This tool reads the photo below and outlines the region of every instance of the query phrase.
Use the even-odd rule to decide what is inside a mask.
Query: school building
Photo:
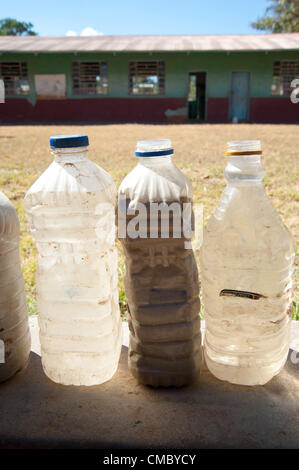
[[[234,120],[258,123],[299,123],[299,103],[291,102],[291,93],[296,94],[294,79],[299,79],[299,33],[282,34],[228,35],[168,36],[136,36],[48,37],[30,36],[26,37],[0,36],[0,76],[5,86],[5,100],[0,105],[0,123],[55,123],[146,122],[198,122],[225,123]]]

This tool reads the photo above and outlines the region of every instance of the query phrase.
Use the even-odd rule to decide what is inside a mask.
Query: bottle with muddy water
[[[126,272],[124,281],[129,313],[130,342],[129,349],[129,369],[139,382],[156,387],[181,386],[189,384],[199,376],[201,362],[201,350],[199,285],[197,268],[190,241],[192,229],[185,233],[182,227],[191,223],[192,209],[192,189],[190,181],[173,163],[170,155],[174,153],[169,139],[152,141],[138,141],[136,155],[139,163],[124,179],[119,189],[118,214],[118,235],[123,247],[125,255]]]
[[[23,278],[21,270],[19,255],[19,220],[16,212],[12,204],[4,194],[0,191],[0,382],[7,380],[27,365],[31,346]]]
[[[262,183],[265,172],[261,163],[261,141],[228,142],[228,163],[225,170],[227,185],[215,210],[204,229],[203,242],[201,249],[201,270],[202,288],[206,326],[204,353],[206,363],[210,371],[218,378],[232,383],[244,385],[258,385],[265,384],[282,369],[287,358],[289,347],[290,319],[293,293],[293,267],[294,253],[293,244],[290,234],[269,200]]]
[[[36,277],[42,363],[46,375],[54,381],[66,385],[93,385],[100,384],[110,379],[117,369],[121,347],[121,324],[118,301],[117,255],[115,244],[115,214],[116,188],[111,176],[101,168],[87,158],[88,137],[83,135],[51,136],[50,143],[54,157],[53,162],[28,191],[25,198],[25,206],[32,233],[36,241],[38,252],[38,266]]]

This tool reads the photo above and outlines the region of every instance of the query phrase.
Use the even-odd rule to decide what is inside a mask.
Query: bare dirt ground
[[[49,150],[49,136],[59,134],[70,134],[87,133],[90,140],[89,158],[110,172],[118,186],[123,178],[136,164],[134,153],[136,140],[160,138],[170,138],[175,149],[174,162],[192,181],[194,192],[194,201],[204,203],[204,221],[208,218],[215,207],[225,185],[223,173],[226,162],[224,156],[227,140],[262,140],[263,162],[267,173],[264,182],[269,197],[295,239],[298,235],[299,218],[298,213],[298,183],[299,127],[295,125],[251,125],[243,124],[233,125],[229,124],[219,125],[154,125],[124,124],[120,125],[67,126],[63,125],[39,126],[0,126],[0,177],[1,189],[16,207],[21,223],[21,251],[22,267],[26,285],[29,314],[36,313],[35,288],[34,274],[36,267],[37,256],[33,239],[29,233],[23,207],[23,197],[31,185],[53,160]],[[122,310],[125,311],[125,299],[121,279],[120,281],[120,302]],[[120,252],[120,275],[123,271],[123,260]],[[293,314],[298,316],[298,310]]]

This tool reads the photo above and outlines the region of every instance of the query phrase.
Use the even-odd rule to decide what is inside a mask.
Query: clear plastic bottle
[[[242,385],[252,385],[265,384],[282,369],[287,358],[289,347],[290,318],[293,292],[293,268],[294,252],[292,240],[289,232],[282,222],[266,194],[262,181],[265,173],[261,161],[261,148],[260,141],[228,142],[228,162],[225,172],[227,184],[219,203],[204,229],[203,244],[201,248],[201,266],[202,288],[206,326],[204,352],[206,363],[210,371],[219,379]]]
[[[0,382],[4,381],[11,377],[17,372],[26,366],[29,358],[31,343],[29,329],[23,278],[21,270],[19,255],[19,222],[17,214],[13,206],[6,196],[0,192],[0,256],[1,260],[0,275]]]
[[[198,275],[196,263],[190,242],[185,245],[187,239],[181,231],[184,204],[192,208],[192,189],[190,181],[173,163],[171,159],[172,150],[170,140],[159,140],[155,141],[138,141],[137,148],[138,165],[125,177],[119,189],[118,222],[118,232],[125,254],[126,265],[125,290],[128,304],[130,337],[129,356],[129,367],[131,372],[141,383],[154,386],[183,386],[198,378],[201,364],[200,309]],[[130,233],[136,213],[140,216],[139,234]],[[155,218],[153,203],[164,204],[165,211]],[[177,204],[177,220],[170,208]],[[121,234],[123,222],[125,226],[125,234]],[[167,225],[170,231],[167,235]]]
[[[54,381],[66,385],[94,385],[103,383],[113,376],[117,368],[121,347],[121,324],[118,301],[117,253],[115,246],[115,212],[116,190],[112,177],[101,168],[87,158],[88,136],[54,136],[50,140],[54,161],[26,193],[25,206],[32,233],[36,241],[39,256],[36,277],[41,348],[43,368],[48,377]]]

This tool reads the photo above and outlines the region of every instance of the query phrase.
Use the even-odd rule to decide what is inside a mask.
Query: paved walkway
[[[88,387],[66,387],[51,382],[44,374],[41,365],[36,317],[31,317],[32,353],[27,369],[8,381],[0,385],[0,447],[63,448],[165,448],[299,448],[299,424],[298,415],[299,393],[299,354],[291,350],[299,351],[299,322],[293,322],[291,348],[287,363],[283,371],[265,386],[249,387],[234,386],[216,379],[204,368],[197,384],[181,389],[155,389],[138,385],[128,371],[127,362],[128,328],[124,323],[124,343],[118,371],[112,380],[100,386]]]

